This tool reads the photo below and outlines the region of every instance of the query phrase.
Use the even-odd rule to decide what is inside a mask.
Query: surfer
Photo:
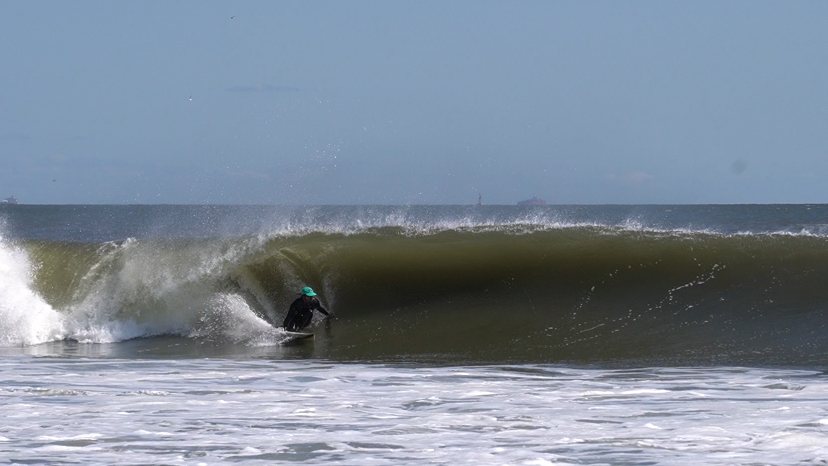
[[[309,325],[313,316],[313,310],[317,310],[327,316],[330,316],[329,312],[322,307],[319,301],[316,297],[316,294],[311,287],[304,287],[300,293],[300,297],[295,300],[290,306],[289,310],[283,324],[284,329],[292,332],[296,332],[301,330]]]

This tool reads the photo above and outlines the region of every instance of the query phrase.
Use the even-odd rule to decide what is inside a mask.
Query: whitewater
[[[332,464],[825,464],[826,450],[825,304],[828,299],[828,205],[664,206],[15,206],[0,207],[0,409],[6,422],[0,427],[0,462],[16,464],[271,464],[275,463]],[[311,342],[290,342],[278,326],[300,287],[314,288],[334,318],[313,320]]]

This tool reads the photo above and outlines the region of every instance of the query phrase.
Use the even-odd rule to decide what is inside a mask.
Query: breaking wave
[[[99,343],[170,334],[202,341],[254,345],[278,345],[285,336],[276,328],[301,286],[312,285],[335,316],[323,356],[344,359],[402,359],[434,356],[473,361],[593,362],[626,361],[686,364],[820,364],[828,346],[823,322],[828,293],[828,239],[807,232],[727,233],[706,230],[643,228],[639,225],[562,224],[494,222],[433,222],[420,225],[280,229],[267,234],[137,239],[90,242],[26,239],[0,241],[0,346],[29,345],[60,340]]]

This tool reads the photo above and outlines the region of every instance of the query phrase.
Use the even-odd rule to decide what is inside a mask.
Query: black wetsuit
[[[283,327],[288,331],[299,331],[308,326],[312,320],[313,314],[313,310],[317,310],[325,315],[329,315],[328,311],[322,307],[318,299],[314,298],[309,302],[305,302],[303,297],[299,297],[291,304],[286,317],[283,323]]]

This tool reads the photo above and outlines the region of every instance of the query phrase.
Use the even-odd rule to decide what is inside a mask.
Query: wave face
[[[0,346],[18,346],[65,340],[89,343],[115,342],[150,336],[176,335],[206,344],[277,345],[286,337],[269,324],[279,325],[287,307],[302,286],[313,286],[336,319],[315,322],[315,356],[336,359],[373,360],[436,360],[474,362],[556,362],[670,365],[721,364],[820,366],[828,349],[825,327],[825,305],[828,299],[828,240],[808,215],[785,213],[765,218],[768,206],[745,206],[741,224],[699,206],[685,225],[652,225],[647,216],[616,215],[614,221],[563,221],[555,209],[477,212],[470,208],[405,210],[378,209],[382,215],[354,215],[354,208],[286,208],[269,217],[260,214],[255,222],[206,222],[203,234],[171,234],[163,228],[142,228],[143,233],[120,239],[105,237],[125,222],[104,221],[88,241],[29,232],[7,219],[7,231],[17,231],[0,242]],[[249,214],[246,208],[229,209],[234,215]],[[690,224],[700,219],[709,223],[701,229]],[[75,218],[63,211],[63,224]]]

